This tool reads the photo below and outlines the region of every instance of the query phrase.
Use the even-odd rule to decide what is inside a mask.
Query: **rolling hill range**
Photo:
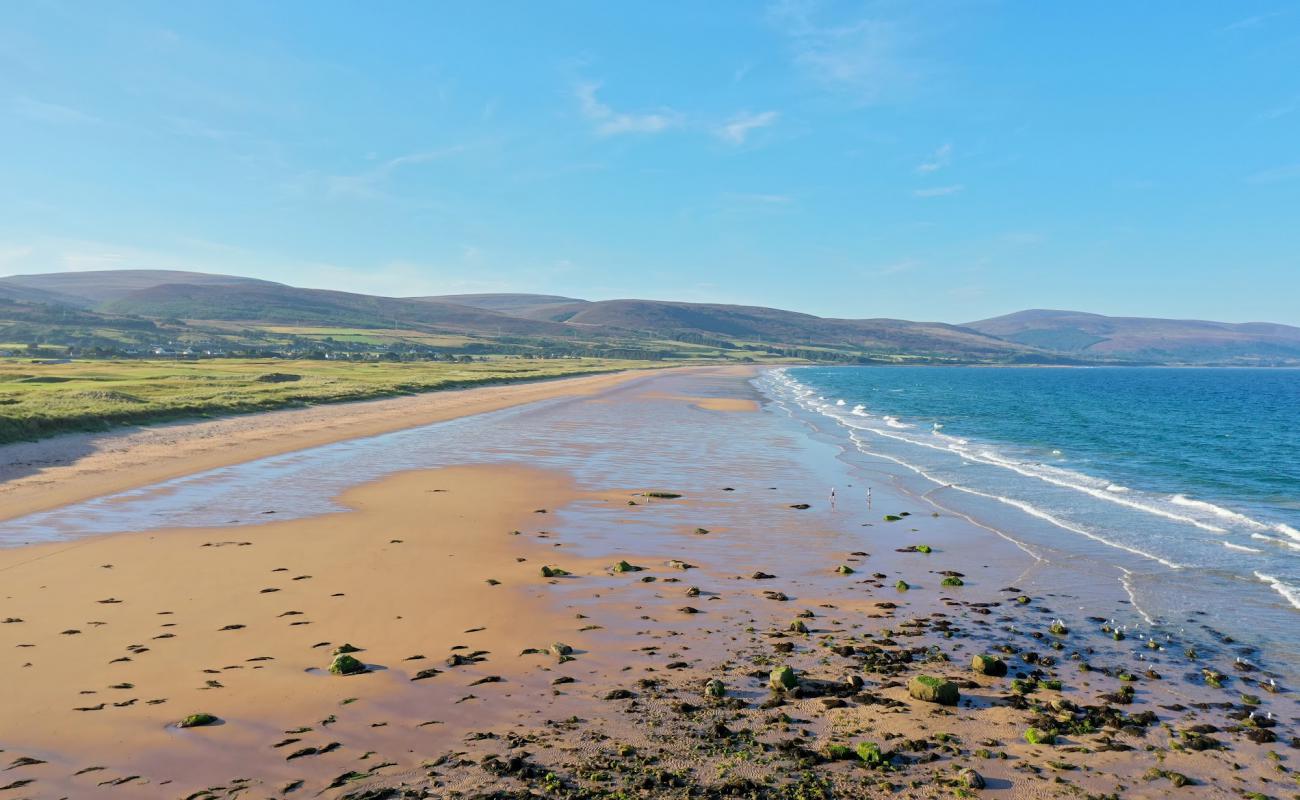
[[[1300,361],[1300,328],[1272,323],[1226,323],[1206,321],[1104,316],[1080,312],[1049,310],[1028,310],[968,324],[964,327],[992,336],[1038,348],[1083,356],[1183,363],[1270,361]]]
[[[615,355],[624,358],[723,358],[753,360],[791,358],[844,363],[1051,363],[1300,364],[1300,328],[1262,323],[1243,324],[1114,317],[1063,311],[1028,311],[962,325],[881,318],[838,319],[764,307],[631,299],[595,301],[539,294],[479,294],[400,298],[296,287],[251,278],[178,271],[122,270],[0,277],[0,343],[62,345],[107,354],[148,346],[203,343],[207,348],[305,352],[476,353]]]
[[[135,291],[100,305],[99,310],[145,317],[206,321],[233,321],[263,324],[398,329],[414,327],[450,333],[510,334],[540,336],[563,336],[567,333],[564,327],[555,323],[512,316],[474,307],[422,300],[391,298],[326,290],[304,289],[269,283],[223,284],[164,283]]]

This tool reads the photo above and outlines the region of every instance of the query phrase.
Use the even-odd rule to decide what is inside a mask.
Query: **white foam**
[[[1252,533],[1250,538],[1265,541],[1295,550],[1300,550],[1300,542],[1294,542],[1287,540],[1256,533]]]
[[[1236,551],[1258,554],[1262,553],[1264,551],[1258,549],[1236,544],[1231,542],[1224,541],[1222,543],[1224,547]]]
[[[1281,595],[1296,609],[1300,609],[1300,587],[1289,585],[1274,577],[1257,571],[1253,573],[1258,579],[1268,584]]]
[[[889,427],[897,429],[908,429],[913,428],[916,426],[901,422],[896,417],[890,416],[884,416],[883,420]]]
[[[1184,507],[1191,508],[1208,513],[1216,517],[1234,522],[1255,529],[1265,529],[1266,525],[1243,514],[1221,507],[1209,502],[1193,499],[1181,494],[1175,494],[1168,499],[1171,503]]]
[[[1282,533],[1300,543],[1300,531],[1284,523],[1280,523],[1272,527],[1274,531]]]
[[[1122,567],[1118,567],[1121,571],[1120,583],[1127,595],[1133,608],[1139,613],[1148,625],[1154,626],[1156,623],[1146,612],[1141,606],[1137,598],[1131,582],[1132,572]]]

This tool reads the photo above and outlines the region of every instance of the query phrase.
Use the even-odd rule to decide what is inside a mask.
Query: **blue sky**
[[[294,284],[392,295],[531,290],[590,298],[643,297],[772,305],[825,315],[968,321],[1030,307],[1070,308],[1104,313],[1300,323],[1300,3],[1292,2],[750,2],[354,3],[323,2],[11,2],[0,15],[0,274],[80,269],[177,268],[259,276]]]

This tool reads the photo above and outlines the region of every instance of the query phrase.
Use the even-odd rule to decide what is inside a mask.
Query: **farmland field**
[[[229,359],[195,361],[78,361],[44,364],[18,359],[0,359],[0,443],[35,439],[75,430],[100,430],[116,425],[241,413],[312,404],[340,402],[498,383],[524,381],[652,366],[651,362],[604,359],[570,359],[542,360],[504,357],[471,363],[421,362],[357,362],[317,360]]]

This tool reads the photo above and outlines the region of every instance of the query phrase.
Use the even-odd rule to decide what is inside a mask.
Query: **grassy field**
[[[76,361],[60,364],[34,364],[22,359],[0,359],[0,443],[36,439],[71,431],[102,430],[117,425],[253,412],[277,408],[382,397],[493,383],[512,382],[665,365],[661,362],[590,359],[538,360],[504,357],[475,363],[303,361],[232,359],[193,361]]]

